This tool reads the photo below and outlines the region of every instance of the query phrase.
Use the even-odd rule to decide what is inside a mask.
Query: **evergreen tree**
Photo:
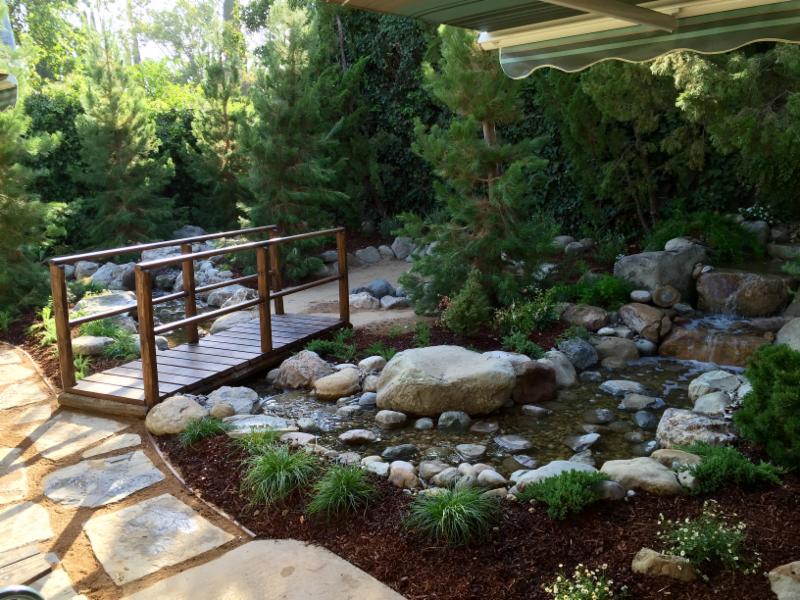
[[[276,2],[269,12],[269,27],[272,37],[265,51],[265,66],[259,74],[251,95],[255,118],[250,126],[242,128],[242,145],[249,164],[244,180],[251,196],[244,201],[245,221],[250,226],[277,224],[285,235],[334,225],[337,204],[347,201],[347,195],[332,188],[336,173],[329,158],[334,142],[335,129],[329,127],[322,115],[321,85],[326,80],[313,77],[309,67],[310,27],[307,12],[299,10],[293,10],[284,2]],[[318,261],[302,261],[300,250],[296,248],[290,256],[292,275],[300,278],[320,266]]]
[[[87,242],[96,245],[121,245],[155,238],[170,225],[172,214],[172,200],[161,195],[174,170],[170,160],[154,156],[159,145],[151,117],[145,108],[142,91],[132,80],[120,59],[118,50],[105,33],[101,41],[98,36],[92,36],[85,64],[85,79],[82,98],[84,113],[76,118],[76,123],[84,166],[76,176],[88,189],[87,195],[80,203],[80,208],[87,220]]]
[[[37,245],[45,235],[46,209],[30,191],[36,173],[24,165],[32,160],[35,155],[44,149],[48,139],[41,137],[27,138],[28,120],[23,113],[21,103],[15,108],[0,111],[0,202],[0,310],[14,314],[25,307],[38,304],[47,296],[46,270],[35,260]]]
[[[528,189],[530,172],[541,172],[546,162],[535,154],[542,140],[527,140],[516,144],[504,143],[497,128],[519,119],[518,98],[519,84],[502,74],[496,54],[478,48],[474,33],[447,27],[442,33],[440,70],[427,69],[426,80],[429,90],[454,113],[449,127],[417,125],[415,150],[430,163],[441,180],[434,185],[441,210],[437,217],[425,222],[414,216],[405,216],[405,231],[422,242],[433,244],[430,252],[416,260],[411,272],[403,281],[419,311],[433,311],[444,297],[454,297],[462,288],[473,270],[480,274],[480,283],[490,302],[496,305],[513,302],[532,281],[542,255],[550,245],[554,233],[551,218],[536,211],[536,191]]]
[[[207,228],[221,230],[235,227],[241,214],[238,204],[246,192],[240,182],[240,176],[244,170],[243,157],[239,150],[236,132],[238,124],[242,122],[244,104],[240,97],[239,69],[236,64],[220,61],[206,67],[206,77],[203,84],[204,100],[202,111],[192,120],[192,130],[195,140],[193,144],[187,144],[186,153],[190,173],[199,184],[199,190],[193,196],[189,219],[193,223],[200,224]]]

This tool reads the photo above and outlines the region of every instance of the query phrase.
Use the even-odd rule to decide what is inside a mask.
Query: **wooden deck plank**
[[[0,556],[0,587],[12,585],[27,585],[48,573],[52,570],[52,564],[46,560],[45,555],[39,551],[35,544],[4,552]]]
[[[242,377],[257,373],[260,369],[273,365],[290,351],[303,347],[309,341],[345,325],[338,318],[309,315],[273,315],[273,350],[265,354],[260,351],[260,328],[257,322],[239,324],[228,330],[203,337],[197,344],[182,344],[171,349],[155,352],[158,370],[159,394],[162,398],[183,391],[202,392],[219,385],[231,383]],[[125,404],[144,405],[142,360],[135,360],[90,376],[66,392],[100,402],[111,400]]]

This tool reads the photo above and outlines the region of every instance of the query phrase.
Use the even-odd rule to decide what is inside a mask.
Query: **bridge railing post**
[[[340,318],[343,323],[349,324],[350,315],[349,302],[349,285],[347,255],[347,243],[346,230],[342,229],[336,233],[338,266],[339,284],[339,302]]]
[[[259,323],[261,352],[265,354],[272,351],[271,305],[270,288],[270,255],[276,249],[267,244],[265,244],[256,248],[259,303],[258,307],[259,313]]]
[[[186,294],[185,301],[185,316],[190,317],[197,316],[196,289],[194,263],[193,259],[187,259],[182,262],[182,283],[183,289]],[[187,341],[190,343],[199,343],[199,332],[197,323],[192,323],[186,327]],[[181,254],[192,254],[192,243],[181,244]]]
[[[71,338],[71,331],[69,323],[69,315],[68,300],[65,271],[62,266],[50,263],[50,268],[53,305],[53,315],[55,322],[57,338],[57,347],[62,387],[66,390],[75,386],[76,382],[74,367],[74,361]]]
[[[145,401],[148,410],[157,404],[160,398],[156,354],[154,327],[154,318],[152,298],[152,276],[148,270],[142,269],[140,265],[136,265],[135,273],[141,360],[142,364],[142,372]]]
[[[272,289],[277,292],[283,289],[281,269],[280,248],[279,244],[270,245],[269,253],[270,259],[270,265],[272,273]],[[279,315],[285,314],[283,297],[275,298],[275,313]],[[276,228],[269,231],[269,238],[272,239],[280,237],[280,231]]]

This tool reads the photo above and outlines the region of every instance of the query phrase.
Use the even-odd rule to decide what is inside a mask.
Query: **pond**
[[[613,459],[626,459],[638,455],[647,455],[652,451],[656,425],[666,407],[691,408],[687,392],[689,382],[700,373],[715,368],[709,364],[660,358],[643,358],[618,371],[601,370],[584,372],[577,385],[560,391],[556,400],[542,405],[549,413],[545,416],[528,416],[522,406],[510,406],[472,423],[473,429],[458,433],[415,429],[413,418],[402,429],[382,431],[375,422],[376,408],[354,410],[342,406],[358,404],[357,399],[342,399],[338,404],[320,401],[305,391],[282,392],[271,387],[263,377],[241,383],[258,391],[265,413],[290,419],[311,418],[320,430],[319,444],[339,451],[356,450],[364,456],[378,454],[388,447],[411,443],[420,450],[413,460],[439,459],[454,464],[465,462],[456,449],[459,444],[477,444],[487,447],[484,457],[468,461],[489,463],[506,476],[515,470],[558,459],[568,459],[576,453],[564,442],[568,438],[596,432],[601,436],[590,450],[597,464]],[[600,383],[612,379],[626,379],[640,383],[647,388],[648,394],[664,400],[660,407],[639,415],[644,428],[634,421],[635,412],[618,409],[621,399],[600,391]],[[350,429],[368,429],[379,435],[379,441],[367,446],[347,447],[337,436]],[[530,447],[516,451],[504,449],[495,438],[508,435],[519,436],[530,443]]]

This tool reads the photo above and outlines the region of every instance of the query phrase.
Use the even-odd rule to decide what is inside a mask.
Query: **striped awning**
[[[578,71],[604,60],[614,59],[632,62],[645,62],[675,51],[687,50],[708,54],[730,51],[757,41],[775,41],[800,43],[800,0],[790,0],[703,14],[683,16],[677,13],[678,27],[672,32],[659,31],[640,24],[554,37],[546,36],[538,41],[501,47],[500,59],[503,70],[508,76],[516,79],[523,78],[542,67],[551,67],[570,72]]]
[[[645,62],[674,51],[689,50],[704,53],[722,53],[759,41],[800,42],[800,0],[658,0],[639,3],[633,0],[329,0],[335,3],[363,9],[418,18],[426,21],[474,29],[481,32],[479,41],[484,50],[500,49],[501,63],[506,74],[513,78],[524,78],[538,68],[548,66],[571,72],[580,70],[604,60],[615,59],[632,62]]]

